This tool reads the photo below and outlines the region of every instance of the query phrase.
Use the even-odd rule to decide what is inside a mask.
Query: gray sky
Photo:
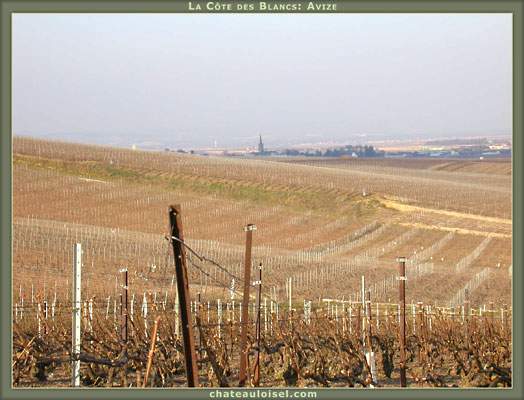
[[[231,14],[15,14],[13,20],[13,134],[102,144],[126,146],[133,143],[175,147],[212,146],[215,139],[220,147],[242,147],[256,144],[261,133],[267,147],[308,142],[417,137],[496,135],[511,133],[512,55],[511,14]]]

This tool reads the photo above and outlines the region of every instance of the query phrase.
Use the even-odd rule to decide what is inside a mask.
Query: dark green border
[[[11,389],[11,192],[11,47],[11,13],[19,12],[188,12],[187,1],[138,1],[128,2],[106,1],[8,1],[0,0],[1,8],[0,22],[1,30],[1,106],[0,165],[1,187],[0,209],[1,237],[0,248],[1,266],[0,311],[2,325],[0,341],[0,399],[40,398],[44,399],[75,398],[81,399],[100,398],[180,398],[209,399],[210,389],[146,389],[142,390],[98,389]],[[522,246],[516,246],[523,241],[522,222],[523,133],[522,128],[522,111],[524,107],[522,95],[522,49],[524,45],[522,33],[522,19],[523,1],[367,1],[333,0],[325,3],[337,3],[339,12],[504,12],[513,13],[513,74],[514,78],[513,129],[513,205],[514,231],[513,236],[514,294],[513,307],[518,311],[514,313],[514,388],[510,390],[486,389],[384,389],[373,390],[353,389],[317,389],[317,399],[338,398],[429,398],[483,398],[518,399],[523,398],[522,370],[522,352],[523,316],[521,311],[523,279],[522,270]],[[260,3],[257,1],[244,1],[243,3]]]

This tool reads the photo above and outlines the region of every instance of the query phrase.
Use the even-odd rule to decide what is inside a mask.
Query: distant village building
[[[264,154],[265,150],[264,152],[264,143],[263,145],[261,134],[260,135],[260,140],[258,146],[258,153],[260,154]]]

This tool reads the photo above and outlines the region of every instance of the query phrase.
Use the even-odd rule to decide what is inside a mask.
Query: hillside
[[[266,270],[266,283],[283,299],[286,283],[291,276],[297,298],[358,296],[361,274],[371,286],[396,274],[396,256],[414,256],[416,251],[433,246],[435,250],[416,260],[418,264],[435,264],[435,260],[447,260],[436,264],[427,279],[441,282],[438,293],[427,293],[421,276],[410,283],[410,299],[447,305],[462,285],[485,266],[494,269],[502,290],[479,296],[486,301],[509,304],[511,300],[509,268],[511,264],[511,180],[502,175],[443,171],[439,166],[408,168],[402,159],[398,165],[368,160],[356,163],[350,162],[293,163],[245,159],[218,158],[130,150],[15,137],[13,146],[14,285],[28,286],[26,270],[44,271],[44,280],[37,283],[46,292],[60,279],[67,279],[71,245],[76,240],[89,240],[88,263],[93,266],[92,277],[100,291],[113,287],[112,277],[123,264],[128,264],[139,275],[145,276],[154,264],[162,272],[162,279],[139,282],[139,287],[154,290],[171,281],[172,269],[167,243],[163,237],[167,232],[167,205],[178,203],[182,205],[185,235],[198,252],[216,260],[227,269],[241,275],[245,237],[243,226],[253,222],[258,228],[254,235],[254,263],[262,262]],[[204,273],[195,267],[189,275],[204,295],[229,286],[231,278],[212,265],[203,265]],[[492,235],[491,242],[467,268],[455,275],[452,286],[448,282],[457,262],[474,251],[480,239]],[[375,289],[374,298],[379,301],[394,296],[393,288]],[[452,247],[436,245],[450,232],[454,235]],[[203,279],[207,273],[217,278],[215,282]],[[119,237],[133,236],[122,244]],[[497,163],[485,163],[499,170]],[[53,264],[53,273],[46,267]]]

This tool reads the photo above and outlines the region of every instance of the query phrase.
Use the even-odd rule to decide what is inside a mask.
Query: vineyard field
[[[512,185],[510,160],[473,160],[339,159],[212,157],[96,146],[14,136],[13,141],[12,251],[13,387],[67,387],[71,385],[73,249],[78,242],[82,247],[82,282],[81,385],[88,387],[134,387],[144,385],[155,387],[182,387],[186,385],[184,356],[168,206],[180,204],[200,386],[238,386],[241,345],[241,309],[246,247],[246,226],[254,223],[251,280],[262,265],[261,306],[256,305],[256,288],[252,287],[249,300],[248,368],[247,386],[255,385],[252,372],[255,355],[260,351],[260,387],[399,387],[400,340],[399,257],[406,257],[406,361],[408,387],[512,387]],[[122,307],[130,313],[128,340],[121,340]],[[152,366],[147,366],[156,318],[160,318]],[[122,304],[122,269],[128,269],[128,303]],[[259,311],[261,345],[257,345],[255,323]],[[372,349],[377,369],[365,357]]]

